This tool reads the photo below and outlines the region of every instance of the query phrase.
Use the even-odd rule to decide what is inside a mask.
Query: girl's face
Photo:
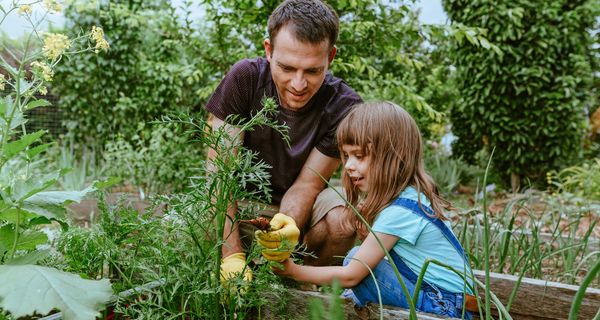
[[[350,145],[344,144],[342,147],[345,173],[350,177],[354,187],[358,188],[362,192],[366,193],[369,189],[368,178],[370,163],[370,156],[366,154],[363,154],[362,148],[357,145]]]

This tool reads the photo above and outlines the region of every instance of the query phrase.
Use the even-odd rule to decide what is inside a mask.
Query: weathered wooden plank
[[[276,319],[309,319],[310,315],[309,300],[316,299],[323,302],[326,311],[329,309],[331,297],[329,295],[314,291],[305,291],[293,289],[288,289],[288,296],[286,296],[287,304],[283,315],[278,303],[263,306],[260,311],[261,315],[260,318],[265,320]],[[380,319],[381,314],[384,320],[398,319],[405,320],[409,319],[409,310],[389,306],[385,306],[381,311],[378,305],[369,304],[367,308],[360,310],[355,310],[353,301],[349,299],[342,299],[342,304],[344,311],[345,319],[352,320],[375,319]],[[443,317],[425,313],[417,313],[418,319],[429,320],[452,319],[454,318]]]
[[[511,307],[510,313],[514,320],[529,319],[567,319],[573,299],[579,287],[572,285],[529,278],[523,278]],[[307,319],[309,315],[309,308],[308,299],[316,298],[324,302],[326,309],[329,305],[330,296],[318,292],[289,289],[290,294],[287,311],[289,312],[289,318],[286,314],[286,319]],[[495,273],[491,272],[490,277],[490,286],[493,293],[506,305],[511,293],[518,280],[517,276]],[[600,307],[600,289],[588,288],[584,299],[579,310],[578,319],[593,319]],[[352,301],[346,299],[343,303],[346,319],[379,319],[380,312],[378,305],[369,305],[368,311],[363,311],[361,315],[354,309]],[[383,319],[408,319],[408,310],[386,306],[383,310]],[[282,315],[272,307],[267,306],[263,311],[264,319],[281,319]],[[445,318],[419,312],[419,319],[445,319]],[[474,270],[475,275],[480,281],[485,282],[485,275],[484,271]],[[483,304],[483,290],[479,289],[480,294]]]
[[[572,285],[529,278],[523,278],[520,285],[510,310],[510,314],[515,319],[567,319],[573,299],[579,287]],[[511,293],[517,282],[518,278],[517,276],[496,273],[490,273],[490,287],[503,304],[507,303]],[[600,307],[600,289],[588,288],[584,299],[579,310],[578,319],[593,319]],[[484,271],[474,270],[475,275],[480,281],[485,282],[485,275]],[[480,288],[480,297],[483,293]]]

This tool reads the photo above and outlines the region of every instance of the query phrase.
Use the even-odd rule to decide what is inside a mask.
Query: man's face
[[[323,82],[330,63],[335,55],[335,47],[330,51],[329,41],[325,40],[318,44],[303,43],[296,39],[296,38],[286,25],[277,34],[274,42],[275,48],[269,38],[264,41],[265,52],[270,65],[273,80],[276,86],[281,104],[283,108],[294,111],[302,109],[315,94],[319,89]]]

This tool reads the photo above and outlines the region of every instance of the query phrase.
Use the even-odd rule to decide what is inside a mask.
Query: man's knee
[[[327,225],[327,228],[330,234],[331,235],[339,239],[353,238],[356,234],[356,218],[351,210],[347,208],[342,206],[338,206],[329,211],[325,217],[322,221]]]

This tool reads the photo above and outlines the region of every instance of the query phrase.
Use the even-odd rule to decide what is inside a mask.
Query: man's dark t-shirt
[[[359,95],[352,90],[345,82],[328,73],[320,89],[302,109],[295,111],[285,109],[280,106],[276,87],[272,79],[268,61],[264,58],[242,60],[232,66],[207,103],[206,110],[223,121],[230,115],[235,114],[248,119],[262,108],[262,97],[273,97],[278,104],[278,112],[276,116],[278,123],[288,125],[290,146],[283,140],[281,134],[273,129],[264,126],[256,127],[253,131],[245,132],[243,146],[248,149],[257,152],[259,158],[272,167],[269,171],[271,176],[272,198],[273,204],[279,204],[283,195],[296,179],[313,147],[326,156],[340,158],[335,136],[336,127],[353,105],[362,101]]]

